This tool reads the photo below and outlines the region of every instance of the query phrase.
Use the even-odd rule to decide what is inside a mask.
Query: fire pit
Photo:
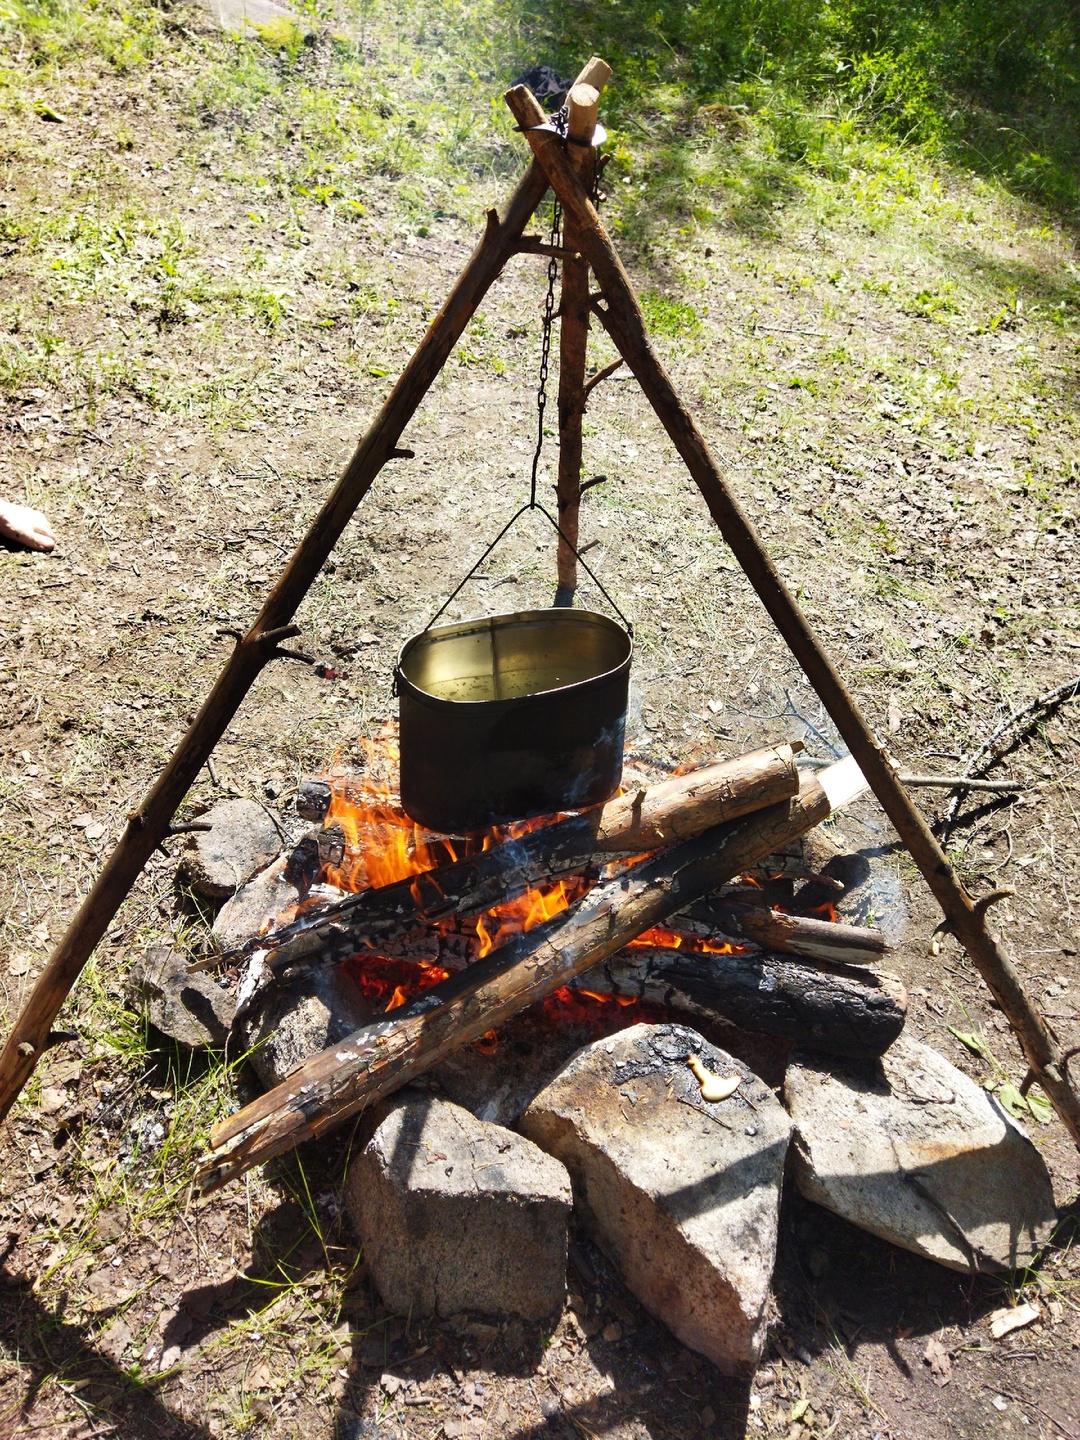
[[[852,1219],[943,1263],[965,1267],[958,1225],[980,1267],[1016,1264],[1046,1233],[1054,1212],[1042,1159],[979,1090],[934,1053],[903,1037],[907,999],[901,981],[879,965],[889,947],[879,931],[846,923],[836,906],[859,867],[814,829],[866,788],[850,759],[814,771],[795,767],[800,744],[778,745],[636,787],[585,812],[542,815],[462,837],[429,832],[404,813],[396,792],[396,748],[390,731],[369,746],[367,772],[301,782],[297,810],[320,823],[269,867],[293,875],[291,903],[274,906],[248,941],[202,963],[238,973],[237,1048],[250,1055],[269,1092],[220,1124],[196,1179],[205,1193],[273,1154],[359,1114],[358,1156],[348,1181],[349,1208],[379,1291],[390,1308],[442,1315],[465,1309],[539,1315],[562,1295],[567,1194],[639,1298],[686,1342],[733,1375],[751,1372],[761,1351],[790,1121],[778,1096],[788,1071],[799,1078],[799,1187]],[[871,1174],[859,1170],[867,1095],[888,1114],[887,1133],[905,1136],[916,1189],[874,1154]],[[662,1298],[685,1265],[702,1303],[669,1305]],[[674,1202],[690,1178],[716,1198]],[[294,861],[296,851],[331,857],[313,874]],[[825,1084],[835,1099],[824,1113],[806,1102]],[[838,1175],[832,1157],[846,1144],[851,1150]],[[993,1199],[986,1207],[970,1203],[979,1186]]]

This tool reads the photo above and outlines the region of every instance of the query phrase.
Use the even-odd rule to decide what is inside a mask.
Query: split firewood
[[[748,940],[763,948],[849,965],[875,964],[889,950],[889,944],[884,934],[875,929],[808,917],[792,915],[766,907],[742,904],[719,897],[706,899],[688,908],[687,915],[696,922],[703,923],[714,936],[735,940]]]
[[[904,1028],[907,1006],[906,990],[898,977],[890,972],[809,962],[771,953],[714,954],[659,947],[625,950],[581,977],[578,988],[597,994],[611,994],[656,1003],[692,1016],[711,1018],[719,1016],[744,1029],[797,1042],[810,1048],[851,1059],[877,1058],[886,1051]]]
[[[865,790],[865,782],[854,761],[846,760],[804,780],[797,797],[712,829],[656,858],[647,859],[599,885],[574,906],[435,987],[299,1067],[285,1082],[220,1123],[211,1134],[211,1151],[198,1166],[194,1182],[206,1194],[253,1166],[327,1131],[409,1081],[615,953],[633,939],[731,878],[797,834],[802,833]]]
[[[196,971],[235,961],[258,950],[271,952],[268,963],[275,969],[345,958],[365,949],[380,949],[389,938],[426,926],[449,915],[475,915],[561,875],[589,868],[596,856],[659,849],[796,794],[800,782],[794,756],[802,746],[799,742],[764,748],[646,788],[512,839],[481,853],[383,887],[362,891],[303,913],[292,922],[242,947],[195,964]]]

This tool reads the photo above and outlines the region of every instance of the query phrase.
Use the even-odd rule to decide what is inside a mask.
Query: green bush
[[[795,163],[811,158],[820,146],[805,111],[831,105],[832,115],[847,111],[894,139],[936,147],[980,171],[996,175],[1021,192],[1073,210],[1080,202],[1080,10],[1069,0],[791,0],[610,0],[602,7],[580,0],[503,0],[520,40],[521,54],[546,60],[569,73],[584,54],[601,53],[615,66],[619,83],[607,102],[614,119],[647,118],[665,108],[658,98],[679,91],[684,110],[715,101],[747,99],[773,129],[775,153]]]

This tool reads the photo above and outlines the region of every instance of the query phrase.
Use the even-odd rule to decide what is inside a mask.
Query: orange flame
[[[806,909],[803,913],[807,918],[817,918],[833,923],[839,923],[841,917],[835,904],[831,900],[827,900],[820,905]]]
[[[339,825],[345,837],[345,854],[340,866],[326,868],[326,880],[344,890],[355,891],[391,884],[467,856],[561,819],[557,814],[514,823],[460,839],[435,835],[417,825],[402,812],[395,790],[399,755],[395,726],[388,724],[374,740],[363,742],[367,766],[360,780],[338,774],[330,777],[332,799],[325,825]],[[592,881],[573,875],[497,905],[467,923],[452,917],[434,928],[461,933],[463,923],[476,934],[478,959],[562,912],[588,892]],[[607,1031],[645,1019],[666,1019],[665,1007],[633,998],[563,987],[539,1006],[540,1015],[549,1023],[586,1023],[594,1032]],[[414,996],[448,978],[449,972],[437,965],[390,958],[366,952],[348,961],[347,970],[367,998],[384,1002],[384,1012],[398,1008]],[[756,947],[706,938],[656,926],[644,932],[631,946],[677,948],[693,953],[732,954],[750,952]],[[475,1043],[483,1053],[494,1053],[499,1039],[493,1030]],[[413,899],[422,904],[421,887],[413,884]]]
[[[660,926],[644,931],[634,940],[630,941],[625,948],[654,947],[672,949],[681,949],[688,953],[707,954],[744,954],[753,952],[757,947],[726,940],[720,940],[682,933]]]
[[[325,826],[338,825],[345,837],[345,852],[341,865],[326,867],[325,879],[342,890],[357,892],[414,877],[455,860],[483,852],[506,839],[515,838],[562,818],[559,813],[517,822],[458,839],[432,834],[403,814],[395,790],[399,752],[395,727],[389,723],[374,740],[362,741],[367,766],[360,780],[338,774],[330,777],[332,796]],[[517,899],[500,903],[470,922],[478,940],[478,959],[565,909],[588,890],[588,881],[575,877],[528,891]],[[437,966],[390,960],[376,953],[364,953],[350,961],[350,972],[367,998],[385,1000],[385,1011],[398,1008],[414,995],[447,977],[448,972]],[[434,928],[460,931],[462,922],[453,917]],[[419,906],[425,897],[415,880],[410,892]],[[477,1046],[490,1049],[494,1042],[485,1037]]]
[[[571,877],[542,888],[531,889],[516,899],[500,903],[478,917],[475,924],[480,943],[479,958],[484,957],[518,935],[527,932],[566,909],[586,892],[589,887],[588,882],[580,877]]]

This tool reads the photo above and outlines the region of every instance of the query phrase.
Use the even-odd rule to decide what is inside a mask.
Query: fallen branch
[[[1007,748],[998,744],[1001,738],[1009,734],[1021,721],[1042,711],[1049,710],[1080,695],[1080,675],[1040,696],[1011,713],[991,734],[965,768],[965,777],[977,775],[980,771],[1001,758]],[[951,803],[945,818],[946,826],[952,825],[963,796],[956,796]]]
[[[714,829],[597,887],[575,906],[468,968],[302,1065],[285,1082],[217,1125],[210,1136],[211,1151],[196,1168],[195,1185],[206,1194],[252,1167],[338,1125],[363,1108],[393,1091],[621,949],[626,943],[825,818],[866,787],[854,762],[847,760],[805,781],[797,797]]]
[[[898,777],[907,787],[920,787],[949,789],[960,788],[971,791],[998,793],[1019,793],[1031,787],[1029,782],[1020,782],[1009,780],[991,780],[972,778],[962,775],[931,776],[902,773]]]

